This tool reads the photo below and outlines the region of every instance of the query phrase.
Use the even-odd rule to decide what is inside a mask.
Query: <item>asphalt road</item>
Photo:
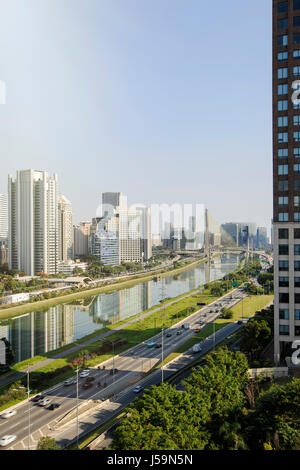
[[[124,392],[126,388],[143,377],[148,370],[161,361],[162,348],[149,348],[145,342],[101,364],[101,371],[94,367],[89,374],[95,378],[92,388],[85,390],[81,387],[86,379],[79,379],[79,403],[83,404],[88,399],[98,400],[116,397],[116,404],[123,403],[127,404],[137,396],[131,390]],[[76,406],[76,385],[66,386],[60,384],[45,395],[55,403],[61,404],[59,408],[53,411],[43,408],[32,402],[26,403],[16,407],[16,415],[6,420],[0,418],[0,437],[12,433],[18,437],[11,445],[1,449],[28,449],[29,413],[30,415],[30,440],[29,447],[35,450],[38,439],[43,435],[51,435],[49,428],[56,426],[59,419]],[[220,299],[209,306],[203,308],[165,331],[163,338],[161,333],[152,338],[154,342],[164,344],[164,358],[193,336],[195,327],[203,328],[218,317],[221,313],[217,313],[214,304],[220,303]],[[237,288],[233,293],[227,294],[222,301],[222,306],[230,307],[247,295]],[[72,426],[61,432],[59,428],[54,434],[62,434],[58,441],[63,445],[72,440],[77,427]],[[236,330],[240,326],[236,324],[231,324],[224,329],[217,331],[215,337],[215,345]],[[159,370],[145,378],[145,388],[161,381],[161,371]],[[96,416],[98,424],[110,417],[113,410],[103,408]],[[212,348],[214,339],[204,341],[203,353]],[[165,366],[165,377],[175,371]],[[186,330],[181,327],[187,321],[191,328]],[[80,426],[80,431],[84,433],[85,425],[84,420]],[[111,371],[114,367],[119,371],[112,376]],[[177,364],[178,368],[183,367],[182,360]],[[96,385],[101,382],[101,389]],[[190,352],[187,356],[191,362]],[[172,334],[168,338],[167,334]]]

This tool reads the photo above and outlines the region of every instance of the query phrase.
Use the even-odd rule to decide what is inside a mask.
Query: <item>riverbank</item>
[[[202,258],[188,263],[185,265],[176,269],[160,270],[152,272],[151,275],[138,275],[131,279],[127,279],[123,281],[117,281],[104,286],[81,290],[75,293],[65,295],[51,299],[43,300],[33,303],[27,303],[7,308],[0,309],[0,320],[5,320],[9,318],[31,312],[46,310],[51,307],[65,303],[69,303],[75,300],[79,300],[94,295],[98,295],[102,293],[110,293],[124,288],[131,287],[139,283],[151,281],[159,275],[161,277],[167,277],[176,275],[189,269],[196,265],[204,262],[206,258]]]

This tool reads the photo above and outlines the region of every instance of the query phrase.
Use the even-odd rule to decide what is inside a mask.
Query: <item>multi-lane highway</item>
[[[91,388],[85,390],[82,386],[87,378],[79,378],[79,402],[81,406],[89,400],[103,400],[119,395],[129,386],[143,377],[145,373],[161,361],[162,355],[165,357],[193,336],[196,327],[202,329],[217,318],[220,314],[220,309],[224,306],[231,307],[247,295],[242,289],[235,289],[232,293],[227,295],[210,305],[205,307],[168,329],[152,338],[153,342],[162,347],[148,347],[146,342],[142,343],[127,351],[101,364],[101,368],[94,368],[90,370],[89,376],[94,378]],[[60,384],[53,389],[47,392],[46,396],[51,400],[51,404],[56,403],[61,405],[52,411],[31,401],[16,407],[17,414],[8,419],[0,419],[0,438],[5,435],[10,434],[18,436],[13,443],[2,449],[24,449],[29,448],[34,449],[40,437],[51,433],[50,429],[56,428],[55,433],[59,435],[60,429],[59,420],[76,406],[76,384],[68,386]],[[72,432],[66,431],[66,437],[61,443],[67,442],[77,430],[73,427]],[[101,421],[109,418],[110,412],[104,408],[101,412]],[[135,396],[131,390],[125,399],[131,401]],[[189,322],[189,329],[182,328],[183,324]],[[148,378],[151,384],[155,382],[151,374]],[[228,329],[227,335],[231,334],[234,329]],[[116,374],[111,374],[114,369],[118,369]],[[88,402],[94,407],[96,403]],[[29,417],[30,419],[30,434],[29,431]]]

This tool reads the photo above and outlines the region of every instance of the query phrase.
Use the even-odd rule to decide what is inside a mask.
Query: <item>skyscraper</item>
[[[300,0],[289,0],[285,1],[273,0],[273,196],[274,276],[274,356],[277,363],[292,355],[292,342],[300,339],[300,162],[300,101],[295,98],[294,92],[300,91],[297,81],[300,75]]]
[[[10,267],[25,272],[29,275],[34,275],[41,271],[50,274],[56,273],[59,254],[58,233],[58,186],[57,175],[50,177],[46,171],[27,170],[17,171],[17,176],[15,180],[9,174],[8,181],[8,209],[9,221],[8,228],[9,250],[9,263]]]
[[[59,260],[62,261],[73,259],[74,251],[73,219],[72,204],[64,195],[60,195],[58,199],[58,227],[59,235],[58,239],[59,245]]]
[[[7,242],[8,236],[8,199],[7,194],[0,194],[0,243],[3,242]]]
[[[79,226],[74,226],[74,257],[87,256],[88,256],[89,252],[89,238],[91,231],[91,223],[87,222],[81,222]]]

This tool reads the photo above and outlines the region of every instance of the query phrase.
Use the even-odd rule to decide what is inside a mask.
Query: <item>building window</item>
[[[279,287],[289,287],[289,278],[287,277],[279,277]]]
[[[288,133],[286,132],[280,132],[282,133],[278,133],[278,143],[287,143],[288,141]]]
[[[295,336],[300,336],[300,326],[297,326],[296,324],[295,329]]]
[[[296,320],[300,320],[300,309],[295,309],[294,313],[295,319]]]
[[[283,19],[278,19],[278,23],[277,24],[278,30],[288,29],[288,18],[281,18]]]
[[[287,309],[279,309],[279,318],[283,320],[288,320],[289,318],[289,310]]]
[[[293,26],[296,27],[300,26],[300,17],[298,16],[294,16],[293,19]]]
[[[295,212],[294,215],[294,222],[299,222],[300,220],[300,212]]]
[[[294,230],[294,239],[300,239],[300,229],[296,228]]]
[[[294,247],[294,255],[300,255],[300,246],[299,244],[295,244]]]
[[[300,148],[294,148],[293,151],[294,158],[300,158]]]
[[[286,196],[280,196],[278,199],[278,205],[288,205],[288,197]]]
[[[300,132],[297,131],[293,133],[294,141],[296,142],[300,142]]]
[[[287,95],[288,93],[288,84],[279,84],[278,87],[278,95]]]
[[[300,271],[300,261],[294,261],[294,271]]]
[[[293,9],[295,10],[300,9],[300,0],[294,0],[293,5]]]
[[[286,51],[282,52],[279,52],[277,57],[278,59],[278,61],[284,61],[288,60],[288,52]]]
[[[279,293],[279,302],[282,303],[289,303],[289,293]]]
[[[288,1],[281,1],[283,2],[279,2],[277,6],[277,12],[280,13],[288,12]]]
[[[289,262],[286,260],[280,260],[279,263],[279,271],[288,271],[289,269]]]
[[[293,123],[295,126],[299,126],[300,124],[300,115],[294,115],[293,118]]]
[[[288,35],[279,35],[277,39],[277,45],[280,46],[287,46],[288,44]],[[295,38],[294,39],[295,41]]]
[[[278,183],[278,191],[285,192],[283,191],[288,191],[288,181],[286,180],[279,180]],[[299,182],[300,184],[300,179]]]
[[[278,75],[278,79],[284,79],[288,78],[288,68],[286,67],[284,68],[279,68],[277,71]],[[297,67],[299,66],[295,66],[293,69],[294,73],[295,76],[295,69],[299,68]]]
[[[296,49],[298,50],[294,50],[293,53],[293,58],[295,59],[299,59],[300,57],[300,50]],[[283,60],[285,59],[280,59]],[[279,58],[278,59],[279,61]]]
[[[278,175],[287,175],[288,173],[288,165],[286,164],[284,165],[278,165]]]
[[[287,127],[288,125],[288,116],[282,116],[278,117],[278,127]]]
[[[294,196],[294,205],[295,207],[299,207],[300,205],[300,196]]]
[[[288,255],[289,253],[289,246],[286,244],[282,244],[284,245],[279,245],[279,255]]]
[[[299,174],[300,174],[300,164],[294,164],[294,173]]]
[[[300,287],[300,277],[295,277],[294,280],[294,286],[296,287]]]
[[[278,218],[279,222],[288,222],[289,220],[289,215],[286,211],[285,213],[280,213],[278,214]]]
[[[287,325],[279,325],[279,334],[282,335],[289,335],[289,326]]]
[[[294,180],[294,190],[296,191],[300,191],[300,180]]]
[[[278,111],[287,111],[288,109],[288,100],[279,100],[278,103]]]
[[[283,229],[278,229],[278,238],[281,239],[288,239],[289,237],[289,229],[285,228]]]
[[[281,159],[288,158],[288,148],[280,148],[282,149],[278,149],[278,158]],[[300,148],[299,149],[300,151]]]

